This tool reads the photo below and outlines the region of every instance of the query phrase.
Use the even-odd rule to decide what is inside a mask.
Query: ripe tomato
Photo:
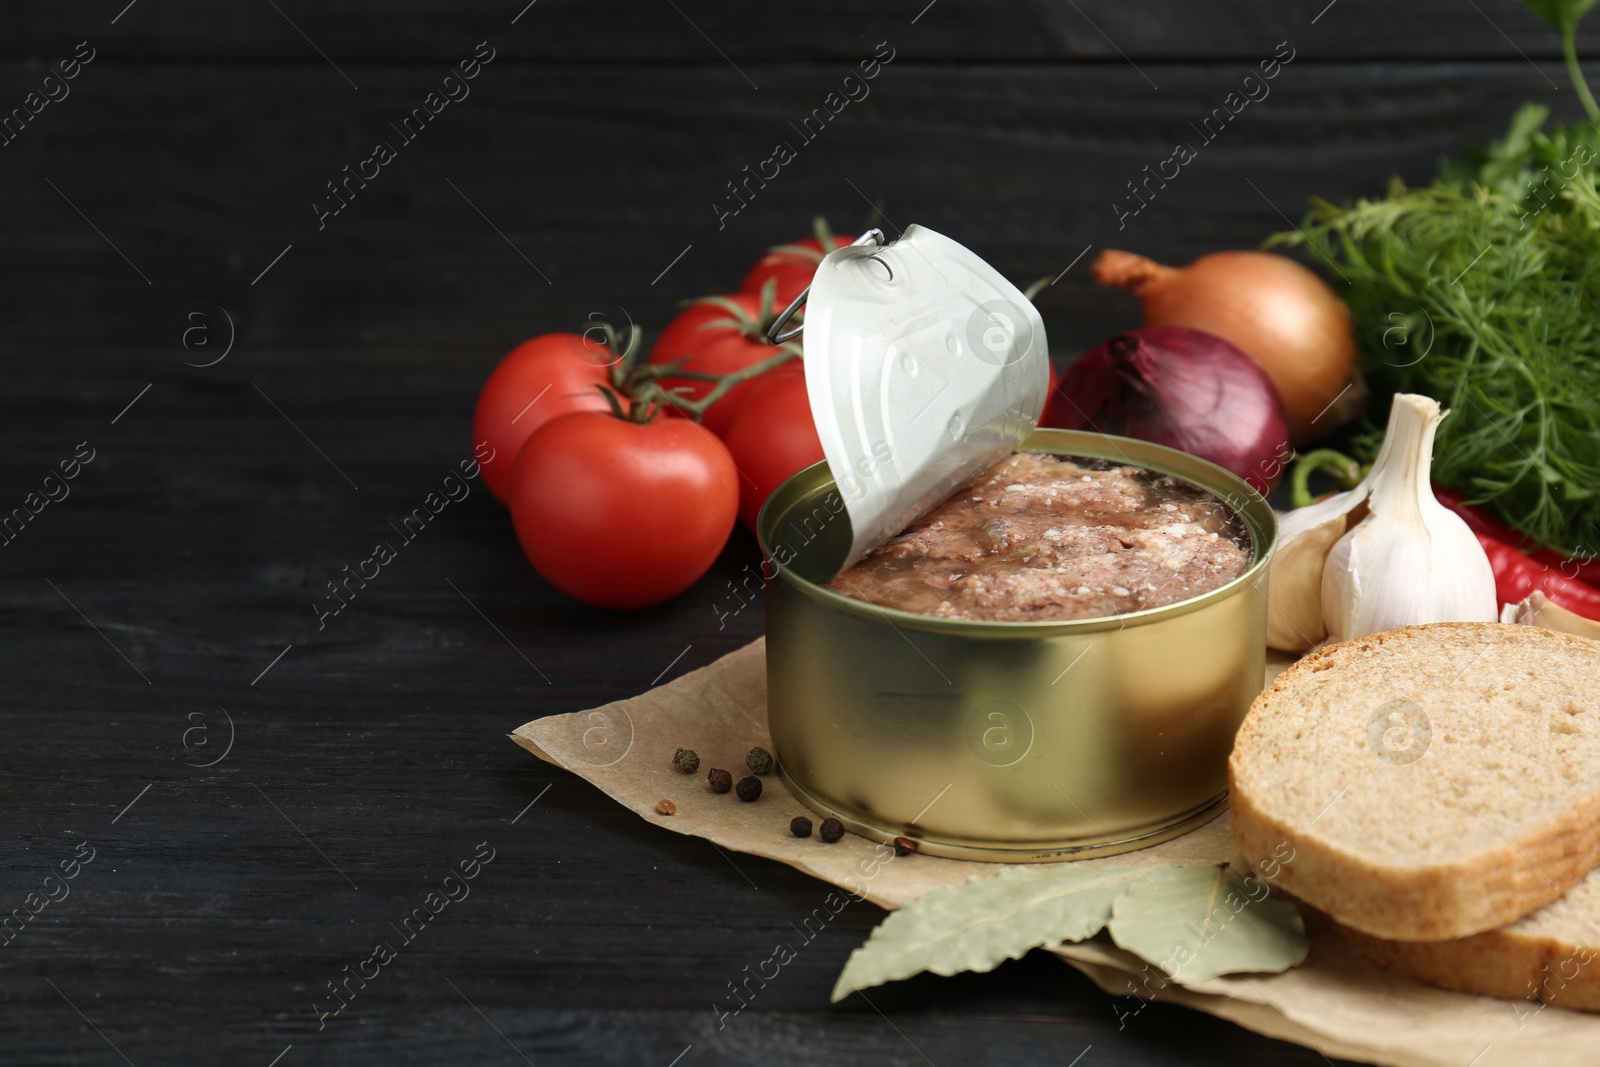
[[[704,428],[686,420],[660,418],[648,423],[631,422],[608,413],[576,412],[547,421],[525,444],[512,473],[511,513],[522,548],[539,573],[559,589],[588,604],[609,608],[641,608],[661,603],[688,588],[707,571],[725,545],[738,511],[739,476],[725,446]]]
[[[682,312],[665,327],[652,348],[648,361],[652,364],[669,363],[688,356],[683,369],[701,373],[729,374],[780,354],[778,349],[765,342],[759,297],[741,293],[719,298],[732,304],[736,311],[715,303],[697,302]],[[726,430],[728,421],[759,378],[736,386],[704,413],[701,423],[720,435]],[[659,382],[664,389],[682,388],[680,395],[695,401],[710,391],[713,383],[669,376]]]
[[[803,366],[790,362],[756,379],[754,388],[731,420],[724,440],[741,476],[739,512],[741,521],[753,534],[760,508],[773,491],[793,474],[825,457],[813,420],[806,390]]]
[[[509,504],[513,465],[523,444],[534,431],[555,416],[575,411],[608,411],[610,406],[595,386],[610,383],[610,365],[616,358],[602,342],[574,333],[556,333],[535,337],[515,347],[496,367],[484,385],[476,405],[473,422],[473,447],[486,442],[492,447],[491,459],[481,465],[483,480],[500,502]]]
[[[751,270],[740,286],[740,292],[758,296],[767,280],[776,279],[775,310],[782,311],[809,285],[825,254],[823,240],[813,237],[771,249]],[[828,251],[851,244],[856,239],[851,236],[834,236]]]

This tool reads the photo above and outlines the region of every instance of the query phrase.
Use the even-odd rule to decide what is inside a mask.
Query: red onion
[[[1144,327],[1109,339],[1067,367],[1045,408],[1041,425],[1126,436],[1173,447],[1212,461],[1239,476],[1265,495],[1274,487],[1291,453],[1285,411],[1275,387],[1261,368],[1239,348],[1212,334],[1183,327]]]

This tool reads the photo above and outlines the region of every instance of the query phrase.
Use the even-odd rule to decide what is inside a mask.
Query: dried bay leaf
[[[1303,922],[1291,902],[1269,898],[1267,884],[1252,878],[1247,880],[1225,867],[1156,867],[1115,901],[1108,927],[1115,944],[1162,968],[1176,982],[1197,982],[1235,972],[1280,972],[1304,962],[1308,952]]]
[[[1224,866],[1158,867],[1142,873],[1133,867],[1088,868],[1068,865],[1048,868],[1004,868],[998,874],[932,890],[889,915],[850,957],[830,997],[835,1003],[855,991],[929,972],[946,976],[963,972],[985,972],[1034,948],[1087,939],[1107,929],[1116,945],[1163,969],[1176,982],[1197,982],[1233,972],[1281,972],[1304,961],[1308,952],[1303,923],[1291,902],[1270,899],[1265,882],[1244,879]]]
[[[1114,902],[1142,877],[1135,867],[1087,868],[1064,865],[1041,869],[1005,868],[996,874],[929,891],[891,914],[873,931],[868,941],[853,952],[831,993],[835,1003],[856,990],[910,977],[924,971],[946,976],[967,971],[985,972],[1038,946],[1085,939],[1099,932],[1111,917]]]

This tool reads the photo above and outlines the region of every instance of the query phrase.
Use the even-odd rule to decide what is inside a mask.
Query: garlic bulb
[[[1270,568],[1268,645],[1288,651],[1305,651],[1325,638],[1340,641],[1406,625],[1444,621],[1496,621],[1495,580],[1486,554],[1464,521],[1435,500],[1428,480],[1435,432],[1444,415],[1435,400],[1415,394],[1397,394],[1394,399],[1384,442],[1370,472],[1356,488],[1287,515],[1281,524],[1280,547]]]

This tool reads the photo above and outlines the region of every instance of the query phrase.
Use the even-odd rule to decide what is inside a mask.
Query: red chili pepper
[[[1551,569],[1547,565],[1512,546],[1484,533],[1475,531],[1480,544],[1484,549],[1493,569],[1498,600],[1502,603],[1518,604],[1535,590],[1541,592],[1553,603],[1586,618],[1600,620],[1600,590]]]
[[[1464,519],[1475,533],[1487,535],[1509,546],[1513,546],[1569,579],[1577,579],[1594,587],[1600,587],[1600,561],[1591,556],[1571,558],[1553,550],[1535,545],[1531,540],[1479,506],[1468,504],[1459,493],[1436,484],[1432,487],[1439,502]]]

